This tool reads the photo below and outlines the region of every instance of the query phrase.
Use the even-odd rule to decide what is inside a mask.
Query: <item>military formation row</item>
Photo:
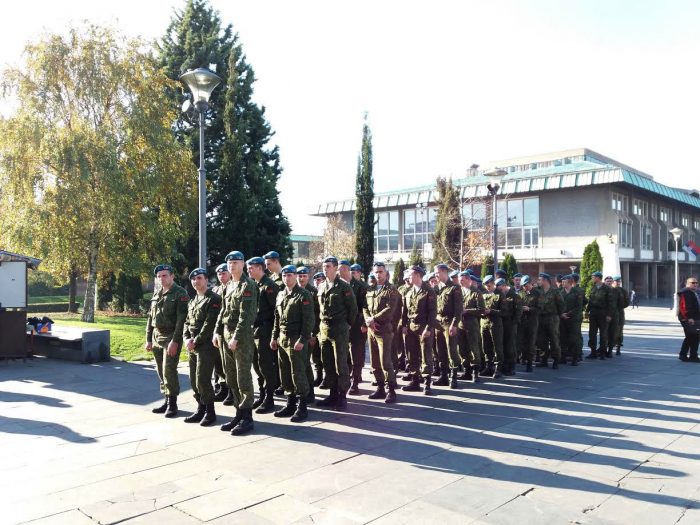
[[[183,288],[174,283],[172,266],[160,265],[153,270],[161,288],[153,295],[147,323],[146,349],[154,353],[164,403],[152,411],[175,418],[180,390],[176,368],[183,345],[189,353],[190,382],[199,408],[184,421],[210,425],[216,421],[215,400],[235,407],[236,415],[220,428],[235,435],[253,430],[253,410],[301,422],[308,417],[307,405],[315,400],[314,386],[329,390],[329,395],[315,405],[345,411],[348,395],[359,395],[367,345],[376,389],[368,398],[396,402],[398,373],[407,384],[401,389],[433,394],[433,386],[459,387],[459,379],[477,383],[479,376],[513,375],[518,361],[531,373],[533,365],[546,367],[551,357],[553,369],[568,361],[574,366],[583,358],[581,328],[584,312],[588,313],[590,357],[612,357],[613,348],[621,346],[627,294],[617,280],[593,273],[594,289],[586,298],[575,274],[564,276],[561,287],[552,286],[550,275],[541,273],[536,284],[526,275],[516,274],[511,287],[501,269],[482,280],[468,271],[451,273],[446,264],[436,265],[434,273],[426,276],[423,267],[415,266],[405,272],[403,286],[393,287],[383,262],[374,263],[372,285],[365,284],[360,267],[334,257],[324,258],[322,276],[314,275],[318,288],[310,283],[308,267],[282,266],[276,251],[245,261],[242,253],[234,250],[216,270],[220,285],[210,290],[205,269],[198,268],[189,275],[197,296],[191,299]],[[276,411],[274,396],[286,394],[286,406]],[[252,370],[256,372],[260,394],[256,401]]]

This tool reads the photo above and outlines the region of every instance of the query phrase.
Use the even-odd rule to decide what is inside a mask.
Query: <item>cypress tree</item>
[[[493,265],[494,264],[493,255],[489,255],[491,254],[485,256],[482,262],[481,271],[481,276],[482,280],[486,275],[493,275],[493,270],[494,272]]]
[[[425,264],[422,258],[421,252],[418,250],[417,246],[414,245],[409,257],[408,267],[419,266],[425,268]]]
[[[437,179],[438,201],[436,224],[436,230],[433,236],[433,262],[438,263],[443,262],[454,268],[459,268],[460,240],[461,217],[459,207],[459,195],[451,180],[440,177]]]
[[[506,253],[501,268],[506,271],[508,281],[512,282],[513,275],[518,272],[517,262],[514,256],[510,253]]]
[[[372,141],[371,132],[367,120],[367,113],[364,119],[361,150],[358,160],[356,179],[356,209],[354,217],[355,229],[355,251],[357,255],[357,261],[368,275],[374,261],[374,215],[373,200],[374,196]]]
[[[394,268],[392,278],[392,284],[398,287],[403,283],[403,274],[406,268],[403,258],[399,258]]]
[[[588,296],[593,286],[591,274],[596,271],[602,271],[603,267],[603,262],[599,247],[596,239],[585,247],[580,269],[580,285],[584,290]]]

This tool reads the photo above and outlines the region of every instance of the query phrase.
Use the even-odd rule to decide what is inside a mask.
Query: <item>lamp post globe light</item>
[[[500,188],[501,181],[507,173],[506,171],[500,168],[495,168],[488,171],[483,174],[488,178],[489,182],[487,186],[489,193],[492,197],[492,214],[493,244],[493,258],[494,262],[493,271],[495,272],[498,267],[498,235],[497,212],[497,195]]]
[[[678,298],[679,276],[678,253],[678,243],[683,230],[677,227],[674,228],[669,231],[673,236],[675,243],[675,282],[674,286],[673,309],[676,313],[678,306]]]
[[[199,215],[199,267],[207,268],[206,245],[206,171],[204,161],[204,140],[205,114],[209,107],[209,100],[213,90],[223,81],[218,75],[206,68],[198,68],[186,72],[179,77],[180,81],[187,85],[192,94],[194,106],[199,116],[199,170],[198,189],[199,197],[198,201]]]

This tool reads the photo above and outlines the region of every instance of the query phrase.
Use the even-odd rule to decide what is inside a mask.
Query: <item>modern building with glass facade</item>
[[[682,230],[679,243],[679,274],[681,278],[700,269],[696,256],[681,249],[687,240],[700,241],[700,196],[697,190],[685,190],[660,184],[649,175],[590,150],[583,148],[496,162],[492,164],[508,172],[499,186],[497,210],[499,260],[507,253],[513,253],[522,271],[535,275],[540,272],[569,273],[572,266],[579,267],[585,246],[597,239],[604,259],[604,273],[620,273],[628,288],[634,288],[641,297],[655,298],[670,297],[674,289],[675,244],[669,231],[676,226]],[[391,264],[400,258],[407,259],[414,246],[423,251],[425,259],[430,258],[432,235],[435,229],[437,190],[435,184],[376,194],[374,201],[376,215],[375,238],[376,257]],[[463,178],[453,181],[463,199],[462,217],[466,235],[482,233],[489,236],[492,222],[492,207],[487,185],[489,181],[482,170],[473,167]],[[340,215],[351,229],[356,199],[321,204],[313,215],[321,216]]]

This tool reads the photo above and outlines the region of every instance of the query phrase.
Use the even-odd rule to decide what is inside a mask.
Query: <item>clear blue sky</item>
[[[279,185],[282,203],[296,233],[320,234],[322,223],[307,216],[319,202],[352,197],[364,112],[368,110],[374,138],[375,189],[379,191],[428,183],[439,175],[459,177],[471,163],[487,164],[499,159],[586,146],[653,175],[659,182],[684,187],[700,187],[696,160],[700,89],[700,1],[591,0],[447,1],[258,2],[213,0],[212,4],[240,35],[246,54],[258,77],[255,98],[266,107],[285,170]],[[174,8],[182,8],[184,0],[95,2],[77,1],[37,1],[4,5],[4,27],[0,35],[0,64],[20,62],[22,46],[47,31],[61,31],[71,21],[113,22],[128,33],[151,39],[161,38]]]

